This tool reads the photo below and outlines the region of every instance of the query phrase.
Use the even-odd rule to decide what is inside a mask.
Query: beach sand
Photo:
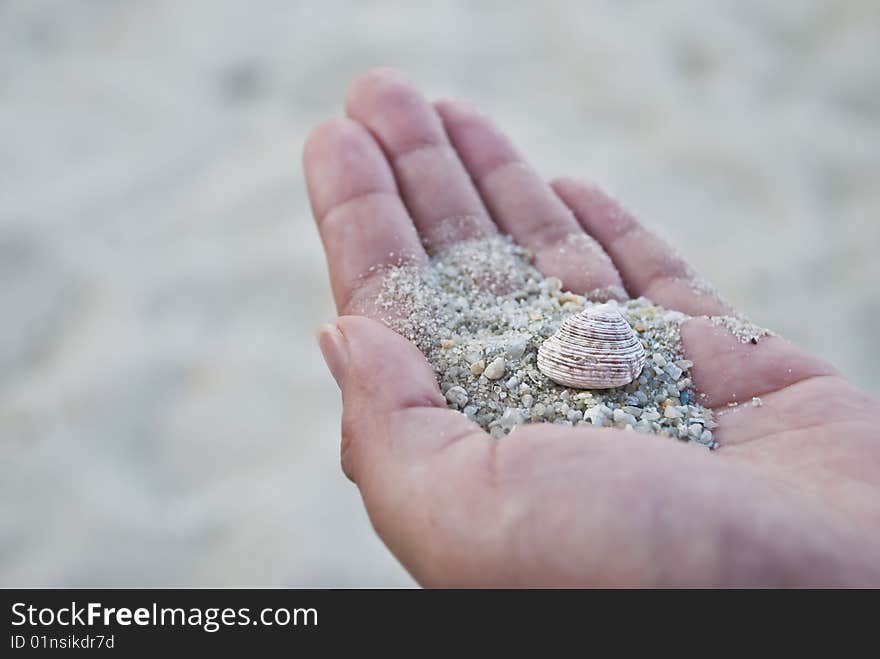
[[[0,484],[0,585],[410,585],[412,581],[374,535],[356,492],[338,468],[339,397],[313,340],[314,328],[334,315],[320,244],[310,215],[298,158],[309,127],[339,112],[348,81],[371,65],[390,65],[404,70],[431,95],[467,97],[496,119],[546,176],[581,175],[601,183],[688,258],[734,305],[758,323],[826,357],[857,383],[871,389],[876,381],[880,327],[880,149],[880,5],[873,0],[482,3],[161,1],[104,3],[15,0],[0,4],[0,429],[4,469]]]

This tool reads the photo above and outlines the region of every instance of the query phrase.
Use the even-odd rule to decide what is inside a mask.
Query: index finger
[[[335,119],[314,128],[304,146],[303,159],[309,196],[326,254],[332,289],[339,312],[363,315],[375,315],[370,303],[378,293],[384,268],[405,263],[425,263],[427,258],[417,232],[398,192],[393,173],[380,147],[364,126],[349,119]]]

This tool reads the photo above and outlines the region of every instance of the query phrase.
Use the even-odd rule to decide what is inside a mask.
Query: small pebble
[[[473,364],[478,361],[482,361],[482,357],[483,355],[482,351],[472,350],[466,353],[464,357],[465,361],[469,364]]]
[[[484,360],[480,359],[480,360],[474,362],[470,367],[470,371],[473,375],[478,376],[484,372],[485,368],[485,364]]]
[[[508,345],[507,350],[508,356],[512,359],[520,359],[523,355],[525,351],[528,344],[527,339],[522,339]]]
[[[655,352],[652,357],[654,364],[661,368],[667,365],[667,361],[663,355]]]
[[[498,357],[487,366],[482,374],[489,380],[497,380],[504,376],[506,365],[505,361],[502,357]]]
[[[516,408],[508,407],[505,410],[500,420],[501,427],[506,430],[512,430],[515,426],[523,424],[525,420],[520,410]]]
[[[613,411],[613,419],[615,423],[621,423],[632,426],[636,425],[636,418],[631,414],[629,414],[618,408]]]
[[[565,292],[560,295],[559,300],[560,304],[570,303],[574,303],[578,305],[584,305],[584,298],[577,294],[570,292]]]
[[[561,280],[556,277],[548,277],[542,282],[541,287],[542,289],[552,293],[553,292],[557,292],[561,290],[562,284]]]
[[[681,418],[682,414],[679,408],[673,405],[667,405],[664,410],[664,417],[667,418],[674,419]]]
[[[446,400],[451,404],[459,408],[464,407],[467,403],[469,399],[467,391],[462,386],[452,386],[446,391],[445,396]]]
[[[602,409],[601,404],[593,407],[587,412],[584,415],[584,419],[589,419],[595,427],[604,425],[607,416]]]

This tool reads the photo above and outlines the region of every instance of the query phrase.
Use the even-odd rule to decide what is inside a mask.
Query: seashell
[[[633,381],[641,372],[646,360],[645,352],[639,338],[614,305],[602,304],[565,319],[555,334],[542,343],[538,351],[537,364],[540,371],[549,378],[560,385],[582,389],[605,389],[623,386]]]

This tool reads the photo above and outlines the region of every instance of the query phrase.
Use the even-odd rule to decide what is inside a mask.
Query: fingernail
[[[346,339],[335,324],[329,323],[320,327],[317,334],[318,343],[324,359],[332,375],[340,388],[342,388],[349,361],[348,345]]]

